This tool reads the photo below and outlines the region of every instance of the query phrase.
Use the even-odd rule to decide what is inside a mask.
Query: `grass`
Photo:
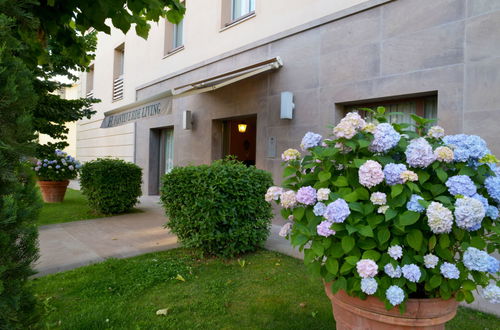
[[[95,211],[88,205],[86,197],[78,190],[68,189],[67,190],[63,203],[44,203],[37,224],[39,226],[51,224],[70,222],[74,221],[99,218],[104,217],[108,217],[111,215],[105,215]],[[131,212],[142,212],[139,210],[133,208]]]
[[[320,280],[309,276],[301,260],[294,259],[277,253],[263,250],[244,256],[238,260],[204,259],[192,250],[176,249],[127,259],[112,259],[102,263],[32,280],[36,293],[43,302],[45,316],[42,327],[52,329],[325,329],[334,328],[331,305],[325,295]],[[500,319],[493,316],[461,308],[457,317],[449,324],[448,329],[500,329]],[[159,309],[168,309],[167,316],[155,315]]]

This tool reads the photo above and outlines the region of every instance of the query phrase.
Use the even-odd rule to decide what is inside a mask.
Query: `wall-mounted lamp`
[[[185,111],[183,111],[182,126],[184,130],[188,130],[192,129],[192,115],[191,111],[187,110]]]
[[[293,102],[293,93],[291,92],[283,92],[281,93],[280,114],[280,118],[283,119],[293,119],[293,111],[295,107],[295,105]]]
[[[245,123],[242,123],[238,124],[238,131],[241,133],[245,133],[247,128],[247,124]]]

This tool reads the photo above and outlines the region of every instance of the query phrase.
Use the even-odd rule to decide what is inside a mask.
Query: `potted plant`
[[[56,150],[52,159],[38,160],[33,167],[38,179],[38,184],[41,190],[44,202],[51,203],[62,202],[70,179],[76,178],[81,165],[75,158],[60,150]]]
[[[500,289],[497,280],[499,261],[489,254],[498,251],[499,242],[498,205],[500,201],[500,169],[495,166],[497,159],[490,153],[484,140],[477,136],[461,134],[445,136],[442,128],[438,126],[428,127],[432,121],[413,115],[414,124],[390,124],[384,108],[378,108],[376,112],[365,108],[371,119],[366,121],[356,112],[348,113],[333,130],[332,139],[323,139],[320,135],[309,132],[303,138],[301,148],[309,154],[302,156],[297,149],[287,149],[282,156],[285,179],[281,187],[271,187],[265,197],[268,202],[274,201],[280,204],[282,216],[290,221],[281,230],[280,235],[288,237],[292,244],[304,251],[304,263],[311,272],[323,278],[326,293],[331,298],[337,329],[421,328],[444,329],[444,323],[453,318],[459,301],[473,302],[474,298],[472,292],[482,287],[481,294],[492,303],[500,303]]]

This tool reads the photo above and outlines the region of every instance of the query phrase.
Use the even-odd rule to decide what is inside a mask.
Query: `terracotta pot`
[[[429,299],[408,299],[406,312],[402,315],[396,307],[388,311],[383,303],[376,297],[369,297],[365,300],[354,297],[350,297],[346,292],[341,290],[334,295],[331,290],[331,283],[324,283],[325,287],[325,292],[331,301],[337,330],[350,329],[371,329],[369,330],[396,329],[406,330],[413,329],[426,329],[430,330],[445,329],[445,323],[454,318],[456,314],[458,303],[455,299],[444,300],[435,298]]]
[[[48,203],[52,203],[63,202],[65,194],[69,181],[65,180],[66,181],[38,181],[38,184],[41,190],[44,202]]]

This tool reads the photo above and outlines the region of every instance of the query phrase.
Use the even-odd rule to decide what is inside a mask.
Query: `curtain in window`
[[[255,0],[233,0],[232,3],[232,19],[234,20],[251,12],[255,10]]]

